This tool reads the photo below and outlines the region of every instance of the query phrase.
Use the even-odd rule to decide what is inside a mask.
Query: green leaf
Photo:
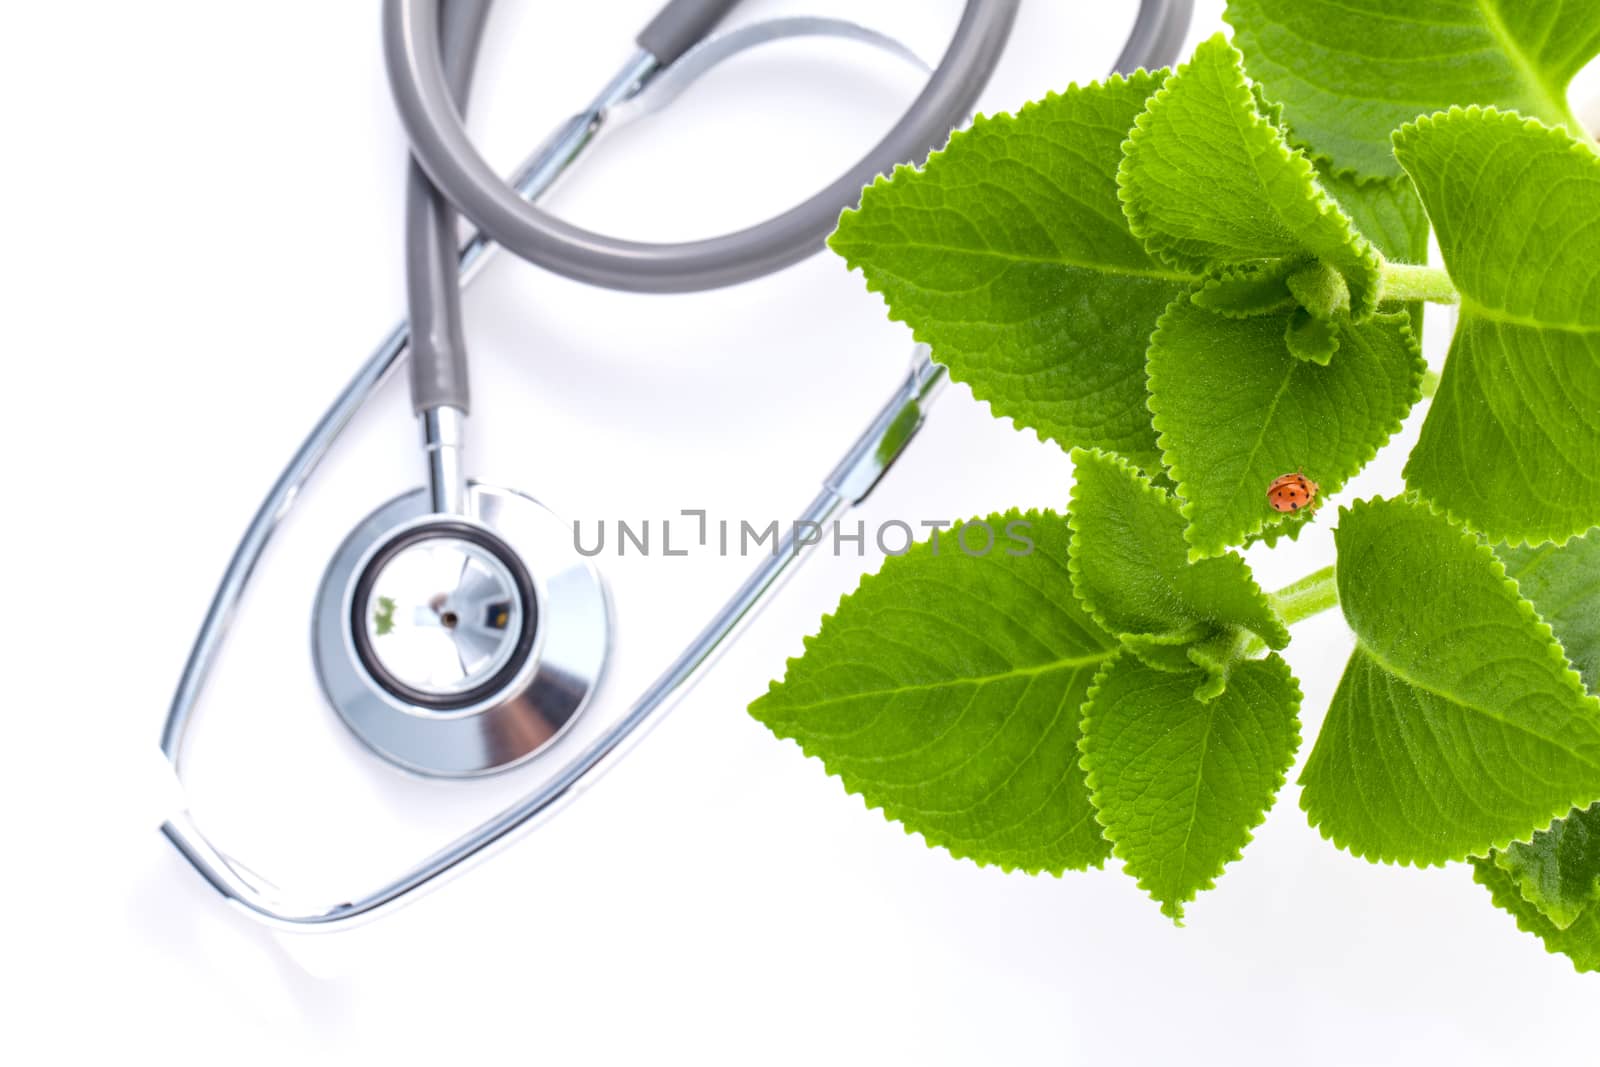
[[[1405,471],[1408,485],[1495,539],[1513,543],[1563,540],[1600,523],[1600,256],[1593,230],[1600,215],[1600,155],[1569,137],[1512,114],[1456,109],[1407,126],[1395,136],[1396,153],[1416,183],[1435,228],[1447,268],[1461,295],[1460,321],[1432,408]]]
[[[1425,369],[1404,314],[1383,314],[1357,326],[1345,318],[1331,327],[1341,343],[1339,355],[1323,366],[1297,358],[1284,345],[1288,314],[1242,319],[1222,318],[1180,300],[1163,317],[1149,349],[1148,366],[1152,408],[1165,463],[1181,498],[1188,525],[1184,535],[1195,555],[1212,555],[1265,531],[1292,529],[1305,520],[1304,514],[1280,514],[1269,508],[1266,492],[1275,477],[1299,471],[1318,484],[1323,497],[1334,494],[1382,448],[1420,396],[1419,385]]]
[[[1341,275],[1323,263],[1314,263],[1289,275],[1286,279],[1286,285],[1300,306],[1312,315],[1323,321],[1331,321],[1336,315],[1349,311],[1349,293]]]
[[[1536,547],[1501,548],[1497,551],[1520,590],[1548,623],[1592,693],[1600,680],[1600,530],[1594,530],[1561,546],[1546,543]],[[1515,878],[1524,899],[1538,908],[1551,923],[1564,930],[1577,923],[1582,910],[1600,900],[1600,808],[1600,804],[1583,811],[1576,811],[1535,835],[1528,844],[1517,843],[1492,854],[1495,862]]]
[[[1289,315],[1283,337],[1283,343],[1288,353],[1295,359],[1326,367],[1339,347],[1340,335],[1336,324],[1329,319],[1318,318],[1303,307],[1298,307]],[[1295,399],[1291,396],[1284,399],[1292,405]]]
[[[1410,264],[1424,265],[1427,261],[1430,226],[1426,213],[1412,183],[1403,176],[1393,180],[1359,182],[1318,166],[1317,177],[1324,190],[1337,201],[1356,226],[1388,260]]]
[[[954,529],[885,562],[880,572],[863,580],[789,664],[784,679],[751,705],[751,714],[781,737],[794,739],[871,805],[954,855],[1004,867],[1056,872],[1098,866],[1110,850],[1095,821],[1078,760],[1080,710],[1098,668],[1116,652],[1116,643],[1089,619],[1073,597],[1067,567],[1068,526],[1059,514],[1013,511],[985,520],[997,536],[1019,521],[1030,525],[1012,529],[1032,540],[1033,551],[1018,557],[999,547],[981,558],[964,553]]]
[[[1496,105],[1578,130],[1565,101],[1568,82],[1600,48],[1600,5],[1591,0],[1229,0],[1225,14],[1253,77],[1264,84],[1266,97],[1280,106],[1298,144],[1307,145],[1338,169],[1368,178],[1394,179],[1400,174],[1390,150],[1390,132],[1419,115],[1459,104]]]
[[[1548,952],[1567,954],[1577,972],[1600,971],[1600,907],[1589,906],[1564,930],[1552,922],[1534,905],[1525,899],[1515,878],[1489,858],[1473,858],[1474,878],[1490,890],[1494,903],[1514,916],[1519,928],[1542,938]]]
[[[1361,319],[1374,307],[1382,259],[1317,182],[1311,161],[1288,145],[1282,131],[1260,112],[1236,52],[1220,34],[1203,43],[1152,98],[1129,136],[1118,178],[1125,209],[1133,232],[1160,258],[1178,268],[1196,270],[1269,259],[1317,257],[1339,272],[1348,285],[1352,312]]]
[[[1600,803],[1585,810],[1576,811],[1533,836],[1529,843],[1514,843],[1504,850],[1493,853],[1495,864],[1512,876],[1525,900],[1537,907],[1550,922],[1563,930],[1572,926],[1587,908],[1600,908]]]
[[[1339,602],[1358,640],[1301,778],[1302,804],[1314,825],[1340,846],[1369,859],[1429,865],[1481,854],[1527,838],[1562,814],[1600,799],[1600,702],[1586,692],[1549,631],[1483,541],[1418,501],[1382,500],[1357,504],[1342,512],[1336,535]]]
[[[1235,666],[1226,693],[1204,704],[1192,695],[1201,680],[1194,675],[1157,671],[1128,656],[1118,657],[1097,679],[1083,718],[1082,760],[1099,818],[1124,867],[1175,921],[1182,918],[1184,904],[1212,885],[1227,863],[1237,859],[1283,784],[1299,741],[1297,714],[1301,694],[1287,666],[1276,654]]]
[[[1427,265],[1431,227],[1425,211],[1412,183],[1403,176],[1395,180],[1358,182],[1350,177],[1337,175],[1323,165],[1318,167],[1318,179],[1326,191],[1340,204],[1356,225],[1387,260],[1404,264]],[[1406,305],[1411,318],[1412,331],[1419,344],[1423,336],[1423,302],[1414,300]]]
[[[1220,315],[1242,318],[1291,310],[1296,307],[1296,300],[1287,283],[1288,277],[1304,265],[1288,258],[1225,268],[1206,278],[1202,286],[1192,292],[1191,299],[1195,305]]]
[[[1120,457],[1078,449],[1073,453],[1075,476],[1070,513],[1072,586],[1093,617],[1108,631],[1117,635],[1147,665],[1167,671],[1186,671],[1195,666],[1205,668],[1209,677],[1200,694],[1202,699],[1221,692],[1243,635],[1256,634],[1273,649],[1287,645],[1289,634],[1239,556],[1231,553],[1190,563],[1184,539],[1185,522],[1176,500]]]
[[[966,382],[995,412],[1065,446],[1094,445],[1152,463],[1156,449],[1145,401],[1143,356],[1150,332],[1165,305],[1197,278],[1155,261],[1129,231],[1117,193],[1116,174],[1128,129],[1166,73],[1136,73],[1029,103],[1018,114],[979,118],[918,170],[903,167],[864,190],[860,210],[845,213],[829,244],[887,300],[892,318],[908,323],[957,381]]]
[[[1501,546],[1496,549],[1505,566],[1509,577],[1516,581],[1522,596],[1531,601],[1548,624],[1590,692],[1600,692],[1600,527],[1558,546],[1549,542],[1534,546]]]

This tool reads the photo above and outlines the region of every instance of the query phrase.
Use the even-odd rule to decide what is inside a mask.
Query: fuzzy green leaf
[[[1333,495],[1377,453],[1420,397],[1419,386],[1425,368],[1403,313],[1379,315],[1358,326],[1344,318],[1331,327],[1340,343],[1339,354],[1324,366],[1295,357],[1284,344],[1288,313],[1245,319],[1223,318],[1179,299],[1163,317],[1152,340],[1148,360],[1152,408],[1166,466],[1178,488],[1188,525],[1184,535],[1195,555],[1214,555],[1264,531],[1296,527],[1305,516],[1277,513],[1268,506],[1266,491],[1276,477],[1300,471],[1319,484],[1322,495]]]
[[[1400,174],[1390,150],[1390,132],[1418,115],[1458,104],[1494,105],[1578,129],[1565,101],[1568,82],[1600,48],[1600,5],[1591,0],[1229,0],[1225,14],[1252,75],[1265,86],[1265,96],[1280,106],[1296,140],[1341,170],[1369,178],[1395,179]]]
[[[1357,227],[1389,261],[1423,266],[1427,263],[1431,228],[1425,211],[1412,183],[1403,176],[1395,180],[1358,182],[1349,177],[1335,174],[1324,165],[1318,167],[1318,180],[1349,215]],[[1423,334],[1423,302],[1415,301],[1405,305],[1410,315],[1413,335],[1420,345]]]
[[[1118,657],[1097,679],[1083,721],[1082,761],[1100,820],[1125,868],[1175,921],[1199,890],[1211,888],[1226,864],[1237,858],[1281,788],[1299,742],[1297,712],[1301,694],[1286,664],[1276,655],[1235,666],[1225,693],[1207,703],[1196,700],[1197,672],[1182,674],[1154,670],[1131,656]]]
[[[1548,543],[1536,547],[1502,548],[1497,551],[1522,595],[1530,601],[1548,623],[1592,693],[1600,680],[1600,529],[1596,529],[1559,547]],[[1586,906],[1600,907],[1600,804],[1583,811],[1575,811],[1534,836],[1530,843],[1518,843],[1493,854],[1494,861],[1515,878],[1524,899],[1538,908],[1551,923],[1564,930],[1576,924]]]
[[[1590,907],[1600,908],[1600,803],[1587,809],[1573,812],[1537,834],[1527,843],[1514,843],[1504,850],[1493,853],[1494,862],[1514,878],[1525,900],[1537,907],[1552,924],[1566,930]]]
[[[1342,512],[1336,538],[1340,604],[1358,640],[1302,776],[1302,803],[1312,823],[1339,846],[1370,859],[1428,865],[1480,855],[1530,836],[1570,809],[1600,800],[1600,702],[1585,691],[1554,638],[1482,540],[1418,501],[1361,502]]]
[[[1577,972],[1600,971],[1600,906],[1591,906],[1583,910],[1567,928],[1559,927],[1523,896],[1517,879],[1488,858],[1473,858],[1474,878],[1489,889],[1495,904],[1513,915],[1519,928],[1540,937],[1549,952],[1567,954]]]
[[[1325,367],[1330,363],[1340,344],[1340,333],[1336,323],[1330,319],[1319,318],[1304,307],[1298,307],[1288,316],[1282,342],[1287,352],[1295,359]],[[1292,403],[1293,398],[1286,398]]]
[[[1505,565],[1509,577],[1516,581],[1522,595],[1533,603],[1542,618],[1548,623],[1589,690],[1600,694],[1600,527],[1558,546],[1552,543],[1520,547],[1500,546],[1496,550]]]
[[[1595,240],[1600,221],[1600,155],[1564,134],[1508,113],[1456,109],[1403,128],[1395,137],[1396,153],[1414,180],[1437,232],[1446,265],[1462,297],[1459,323],[1433,405],[1405,471],[1408,485],[1495,539],[1514,543],[1562,540],[1600,523],[1600,251]]]
[[[1394,180],[1358,182],[1319,166],[1317,173],[1319,182],[1351,218],[1358,230],[1369,239],[1388,260],[1410,264],[1427,264],[1430,225],[1426,213],[1412,183],[1403,176]]]
[[[1134,233],[1156,254],[1175,267],[1194,270],[1270,259],[1316,257],[1338,271],[1348,285],[1352,313],[1363,318],[1375,304],[1382,258],[1318,184],[1311,161],[1288,145],[1282,131],[1260,112],[1237,53],[1220,34],[1203,43],[1152,98],[1131,133],[1118,177],[1126,212]]]
[[[1241,558],[1232,553],[1190,563],[1184,538],[1185,523],[1177,500],[1119,457],[1079,449],[1073,453],[1075,476],[1070,513],[1072,578],[1077,595],[1104,629],[1120,637],[1145,664],[1166,671],[1186,671],[1199,665],[1210,675],[1201,698],[1221,693],[1232,659],[1230,654],[1244,634],[1254,633],[1273,648],[1284,648],[1290,636]]]
[[[1224,268],[1207,277],[1202,286],[1191,293],[1191,300],[1195,305],[1217,314],[1237,318],[1244,318],[1291,310],[1297,306],[1295,296],[1288,288],[1288,277],[1304,265],[1290,258]]]
[[[1099,865],[1110,850],[1096,824],[1078,760],[1080,710],[1096,672],[1116,651],[1116,644],[1077,606],[1067,569],[1068,525],[1056,513],[1009,513],[985,520],[998,535],[1020,520],[1034,547],[1026,556],[998,546],[983,558],[965,554],[954,530],[892,559],[843,601],[784,674],[749,710],[779,736],[795,740],[870,804],[952,854],[1007,868],[1056,872]]]
[[[1118,451],[1148,464],[1155,459],[1154,435],[1145,404],[1144,353],[1150,332],[1165,305],[1197,278],[1156,261],[1130,233],[1117,194],[1116,174],[1128,129],[1166,73],[1141,73],[1052,95],[1013,114],[978,119],[917,171],[904,166],[865,189],[860,210],[844,214],[830,244],[888,303],[891,317],[907,323],[957,381],[965,383],[997,413],[1066,447],[1082,444]]]

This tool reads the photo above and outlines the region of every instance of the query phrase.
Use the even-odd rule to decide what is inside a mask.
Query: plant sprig
[[[1357,642],[1300,780],[1309,821],[1340,847],[1375,861],[1425,865],[1469,860],[1497,904],[1581,969],[1600,969],[1600,560],[1600,162],[1566,108],[1565,83],[1600,47],[1600,4],[1231,0],[1234,42],[1216,36],[1176,70],[1109,78],[975,123],[919,169],[904,167],[868,188],[830,243],[948,369],[1000,415],[1073,452],[1077,475],[1068,512],[990,517],[1032,524],[1034,555],[979,559],[916,548],[862,581],[751,712],[929,843],[982,863],[1059,873],[1116,858],[1173,919],[1237,857],[1271,804],[1298,749],[1299,687],[1281,651],[1295,623],[1338,605]],[[1356,502],[1338,511],[1337,563],[1267,595],[1233,548],[1298,534],[1315,508],[1273,507],[1267,489],[1286,473],[1330,497],[1371,461],[1423,397],[1433,398],[1399,498]],[[1426,368],[1418,344],[1421,302],[1460,304],[1459,323],[1441,375]],[[1430,228],[1444,256],[1443,268],[1425,264]]]

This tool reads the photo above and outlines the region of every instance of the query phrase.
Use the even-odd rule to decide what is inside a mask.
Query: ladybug
[[[1292,513],[1308,506],[1314,511],[1317,505],[1318,485],[1300,473],[1283,474],[1272,481],[1267,490],[1268,503],[1276,511],[1282,513]]]

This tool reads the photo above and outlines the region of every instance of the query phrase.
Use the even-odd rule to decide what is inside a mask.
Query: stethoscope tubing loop
[[[893,164],[919,161],[967,117],[1001,52],[1017,10],[1018,0],[969,0],[947,53],[903,118],[870,152],[833,182],[802,203],[763,223],[726,235],[679,243],[645,243],[607,236],[558,219],[516,196],[490,167],[467,136],[454,97],[441,46],[440,0],[385,0],[384,47],[392,92],[418,164],[452,205],[490,237],[515,254],[556,273],[591,284],[635,292],[674,293],[719,288],[779,270],[815,252],[836,225],[841,206],[856,203],[861,189]]]

